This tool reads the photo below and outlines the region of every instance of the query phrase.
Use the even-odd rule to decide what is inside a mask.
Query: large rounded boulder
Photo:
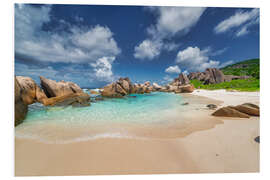
[[[243,118],[247,118],[251,117],[249,115],[244,113],[237,110],[231,106],[227,106],[229,107],[223,107],[217,110],[213,113],[212,114],[213,116],[226,117],[234,117]]]
[[[194,88],[193,84],[187,84],[189,85],[180,86],[179,89],[181,93],[192,93],[194,91],[195,87]]]
[[[16,76],[15,78],[20,86],[21,90],[21,97],[24,103],[28,105],[37,102],[41,102],[42,104],[42,100],[47,97],[44,92],[35,82],[32,78],[28,77],[20,76]]]
[[[28,111],[28,107],[27,104],[24,103],[22,99],[21,94],[22,90],[18,81],[16,77],[15,80],[15,126],[20,125],[18,124],[22,123],[26,116]]]
[[[41,87],[42,87],[46,95],[50,98],[50,97],[54,97],[61,96],[73,93],[82,93],[83,91],[78,85],[72,82],[67,82],[63,81],[57,82],[53,80],[47,79],[44,77],[40,76]]]
[[[106,86],[105,86],[101,92],[101,95],[105,97],[114,98],[120,98],[125,96],[129,94],[136,93],[138,93],[139,92],[141,87],[140,86],[136,84],[132,84],[129,78],[127,77],[125,78],[121,78],[117,81]]]
[[[241,104],[243,105],[240,105],[232,107],[233,108],[243,113],[253,116],[260,116],[260,112],[259,108],[256,108],[256,105],[251,104],[253,105],[248,104],[244,105],[246,104]]]
[[[118,92],[121,91],[119,92],[123,91],[123,92],[125,91],[121,88],[120,90],[120,86],[116,87],[116,83],[112,83],[108,85],[103,88],[101,92],[101,95],[105,97],[114,98],[120,98],[124,96],[120,93]]]

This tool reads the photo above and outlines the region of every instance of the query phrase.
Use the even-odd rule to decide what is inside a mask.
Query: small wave
[[[105,139],[109,138],[116,139],[138,139],[145,140],[149,138],[131,135],[120,133],[103,133],[97,134],[90,136],[80,137],[76,137],[71,139],[63,140],[65,139],[59,140],[60,139],[54,140],[43,138],[42,137],[28,134],[20,134],[16,133],[15,136],[16,138],[21,139],[27,139],[36,140],[43,143],[50,144],[66,144],[78,142],[91,141],[89,140]]]

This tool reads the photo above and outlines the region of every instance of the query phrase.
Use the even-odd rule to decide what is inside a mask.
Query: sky
[[[20,4],[15,4],[15,26],[15,45],[15,75],[29,76],[39,83],[39,75],[58,81],[62,80],[75,82],[82,87],[101,87],[116,80],[120,77],[129,77],[133,83],[142,83],[147,81],[165,84],[169,82],[180,73],[203,71],[207,68],[218,68],[247,59],[259,58],[259,8],[218,8],[190,7],[126,6],[66,5]]]

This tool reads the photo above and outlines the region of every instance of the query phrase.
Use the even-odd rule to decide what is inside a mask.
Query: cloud
[[[173,42],[168,43],[164,43],[163,41],[163,47],[162,45],[163,49],[164,49],[168,51],[172,51],[176,49],[181,45],[179,44],[177,44]]]
[[[177,34],[178,33],[187,33],[190,29],[191,27],[195,25],[200,18],[200,17],[203,13],[205,9],[206,8],[198,7],[152,7],[151,10],[156,12],[158,15],[157,23],[156,24],[151,26],[147,29],[148,33],[154,37],[154,39],[158,39],[169,38]]]
[[[208,48],[201,50],[200,48],[196,47],[187,47],[187,48],[183,50],[178,52],[176,59],[176,62],[185,68],[189,71],[203,71],[207,68],[219,68],[224,65],[218,61],[214,60],[211,60],[209,57],[210,52],[209,48]],[[232,63],[232,61],[228,62],[225,63]]]
[[[16,75],[17,75],[25,76],[36,77],[38,81],[38,77],[41,76],[42,76],[50,78],[55,78],[57,75],[58,71],[57,71],[51,66],[40,67],[36,66],[27,66],[29,65],[19,63],[15,63],[15,67]]]
[[[68,32],[63,31],[59,32],[51,31],[45,31],[41,28],[45,23],[49,23],[51,20],[50,14],[51,6],[46,6],[36,7],[28,5],[15,5],[15,58],[24,58],[31,59],[36,61],[51,62],[78,63],[82,63],[91,62],[103,57],[113,56],[117,56],[121,51],[113,37],[113,34],[108,27],[105,27],[98,25],[91,27],[78,27],[70,25],[69,26]],[[58,23],[63,25],[63,20]]]
[[[97,79],[105,81],[110,82],[114,80],[114,78],[112,70],[112,63],[114,62],[115,58],[116,57],[103,57],[99,59],[96,62],[91,64],[92,67],[94,67],[94,71],[97,78]]]
[[[147,39],[142,42],[142,43],[137,46],[135,46],[134,51],[134,57],[138,59],[145,59],[152,60],[152,59],[160,54],[160,50],[162,45],[161,43],[157,41],[154,41]]]
[[[254,9],[247,11],[238,11],[233,15],[219,23],[214,29],[214,32],[217,34],[224,33],[236,28],[241,28],[241,29],[236,31],[236,36],[241,36],[246,34],[249,32],[248,29],[251,26],[259,23],[259,10],[258,8],[254,8]]]
[[[227,61],[219,65],[219,68],[222,68],[232,64],[236,62],[232,60],[228,60],[230,61]]]
[[[148,7],[147,9],[154,14],[157,14],[156,24],[153,24],[147,28],[148,38],[142,42],[134,48],[135,54],[134,52],[134,57],[140,59],[149,59],[151,60],[160,55],[161,51],[164,50],[171,51],[176,49],[180,45],[174,43],[172,38],[175,36],[180,36],[185,34],[189,32],[190,28],[196,24],[205,10],[207,8],[195,7]],[[149,50],[145,50],[146,42],[152,45],[153,48]],[[145,54],[144,51],[148,51]],[[142,52],[144,53],[137,53]]]
[[[248,31],[246,26],[245,26],[239,30],[236,34],[237,37],[242,36],[248,34]]]
[[[174,73],[179,74],[181,71],[179,67],[177,66],[179,65],[174,65],[176,66],[170,66],[167,68],[165,70],[166,73]]]
[[[222,49],[217,50],[213,50],[213,48],[212,47],[208,47],[204,49],[203,52],[205,54],[209,56],[218,56],[222,54],[228,50],[228,47],[226,47]]]
[[[113,63],[118,55],[121,53],[121,49],[119,48],[111,30],[105,26],[97,25],[90,27],[81,25],[77,26],[62,19],[54,19],[54,23],[58,23],[59,26],[53,29],[44,31],[43,26],[51,22],[52,18],[50,14],[52,9],[50,5],[35,6],[20,4],[15,4],[15,58],[22,63],[16,66],[16,74],[26,75],[37,78],[40,75],[54,79],[72,80],[76,82],[92,82],[95,80],[102,82],[107,82],[113,80],[114,76],[112,69]],[[84,21],[84,18],[75,16],[75,20],[79,22]],[[56,68],[55,63],[61,63],[61,68]],[[41,68],[40,64],[49,64],[50,68],[43,66]]]

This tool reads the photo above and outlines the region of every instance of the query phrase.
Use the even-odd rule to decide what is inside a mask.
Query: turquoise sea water
[[[67,123],[83,124],[92,123],[112,123],[116,122],[119,123],[123,122],[140,123],[151,123],[159,119],[159,118],[162,113],[162,111],[174,108],[182,104],[182,98],[180,95],[176,95],[172,93],[167,93],[156,92],[149,94],[133,94],[128,97],[122,98],[107,99],[93,103],[88,107],[77,107],[75,108],[70,106],[66,107],[45,107],[40,104],[35,104],[29,107],[29,111],[26,118],[25,123],[44,123],[52,121],[55,123]]]
[[[127,97],[119,99],[120,98],[107,99],[91,103],[91,106],[87,107],[74,107],[70,106],[66,107],[44,107],[42,104],[36,103],[29,106],[29,111],[25,120],[22,124],[16,127],[15,132],[16,137],[22,137],[40,139],[47,141],[51,140],[55,141],[61,139],[70,140],[101,136],[101,137],[110,136],[121,136],[124,134],[130,134],[130,127],[136,126],[136,132],[139,128],[147,126],[165,124],[169,122],[166,118],[167,112],[173,109],[183,107],[183,98],[178,94],[170,93],[154,92],[149,94],[133,94]]]

